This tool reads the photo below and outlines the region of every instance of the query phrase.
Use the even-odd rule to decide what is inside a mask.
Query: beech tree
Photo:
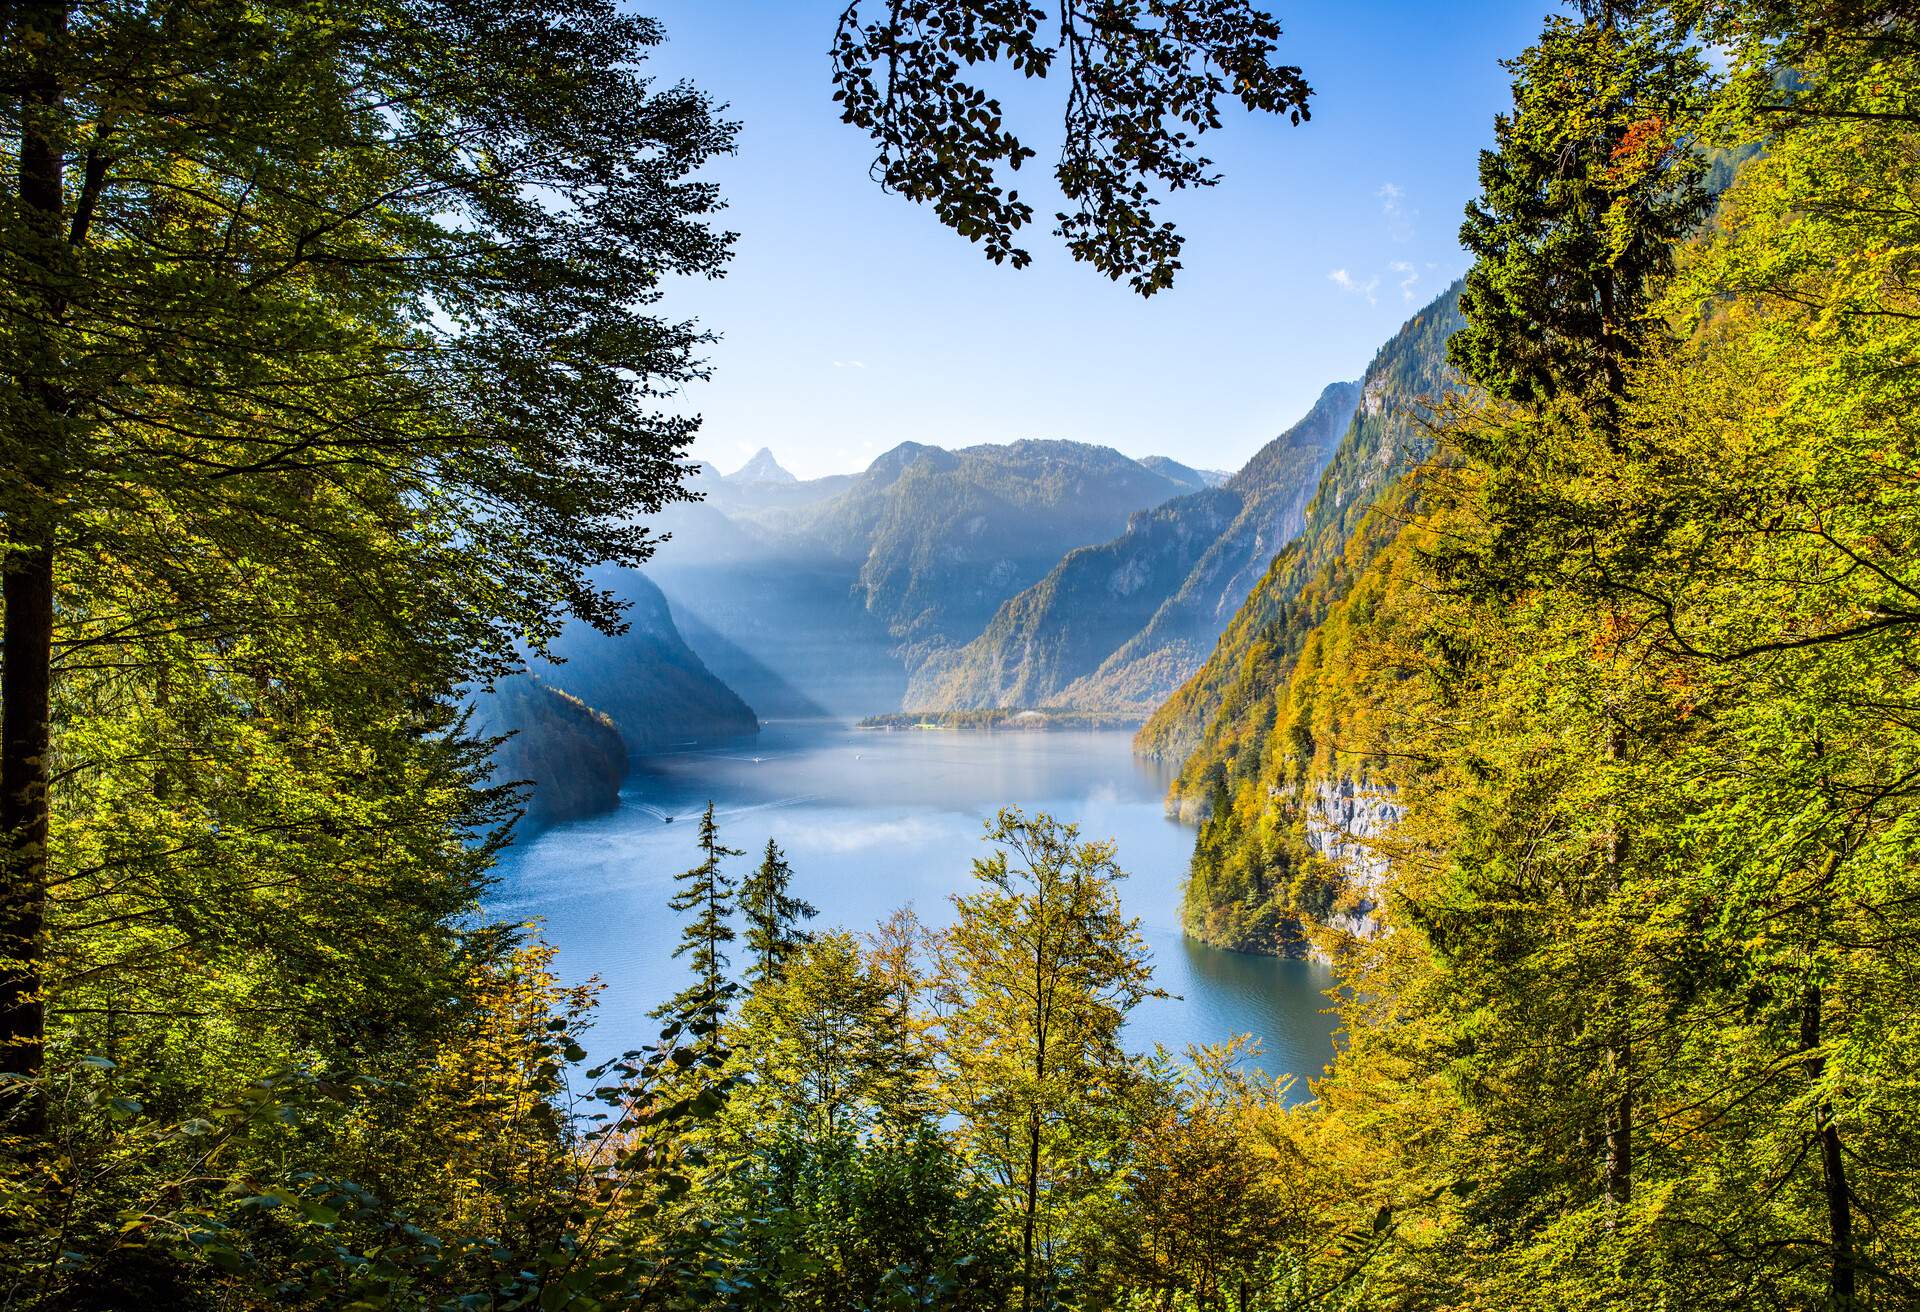
[[[732,139],[703,96],[688,87],[655,89],[637,69],[660,29],[597,0],[551,3],[127,4],[51,0],[8,7],[0,47],[2,154],[15,185],[0,192],[0,515],[4,525],[5,664],[0,665],[0,827],[6,872],[0,918],[0,1046],[8,1074],[36,1074],[44,1040],[50,786],[60,754],[55,683],[72,667],[135,663],[143,640],[192,639],[203,655],[262,632],[353,634],[368,652],[412,649],[410,677],[425,697],[512,667],[522,638],[538,646],[568,612],[615,626],[612,602],[584,580],[590,563],[644,558],[651,540],[640,518],[676,498],[689,420],[655,413],[655,398],[698,373],[699,331],[651,312],[669,277],[716,274],[730,239],[708,225],[717,195],[690,175]],[[86,575],[113,581],[111,598],[88,596]]]
[[[989,260],[1022,268],[1032,257],[1016,241],[1035,213],[999,171],[1015,172],[1038,153],[1007,126],[1000,103],[973,76],[977,66],[1003,60],[1023,78],[1044,78],[1060,64],[1068,83],[1055,179],[1071,209],[1055,213],[1055,231],[1073,256],[1147,297],[1172,285],[1184,242],[1172,224],[1158,219],[1159,191],[1215,186],[1221,179],[1198,149],[1198,137],[1220,126],[1223,101],[1238,100],[1247,110],[1284,114],[1296,125],[1307,119],[1311,91],[1299,67],[1274,62],[1281,24],[1247,0],[1063,0],[1054,16],[1029,0],[987,5],[944,0],[851,0],[841,14],[832,49],[835,96],[846,122],[865,131],[878,147],[871,174],[884,188],[933,207],[940,221],[982,247]]]
[[[1005,808],[988,824],[985,837],[997,850],[972,866],[979,890],[954,897],[955,921],[936,941],[936,994],[945,1103],[961,1118],[965,1147],[1000,1186],[1017,1240],[1023,1309],[1052,1305],[1058,1271],[1074,1251],[1076,1212],[1118,1169],[1141,1071],[1120,1045],[1120,1030],[1131,1008],[1157,991],[1137,921],[1123,914],[1116,885],[1124,877],[1111,842],[1083,841],[1072,824]]]

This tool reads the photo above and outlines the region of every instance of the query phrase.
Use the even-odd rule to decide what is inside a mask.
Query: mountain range
[[[691,485],[707,499],[669,510],[659,524],[671,537],[648,568],[685,619],[694,648],[716,665],[726,663],[715,638],[772,672],[810,701],[837,714],[858,715],[901,708],[911,677],[928,662],[977,637],[1005,601],[1041,580],[1069,551],[1122,534],[1132,516],[1206,487],[1212,476],[1168,459],[1152,465],[1090,443],[1034,440],[953,450],[902,442],[857,475],[793,482],[748,481],[703,470]],[[738,690],[755,706],[772,690],[755,680]]]
[[[1328,385],[1308,412],[1229,476],[1160,456],[1136,460],[1104,446],[1048,439],[947,449],[907,441],[855,474],[799,480],[764,447],[732,474],[697,465],[688,484],[701,498],[659,516],[664,542],[646,571],[604,570],[596,580],[628,602],[628,633],[611,638],[574,624],[553,645],[554,664],[496,694],[485,710],[489,728],[523,733],[510,762],[553,792],[535,811],[549,819],[611,803],[626,756],[755,732],[761,718],[1038,709],[1115,712],[1147,720],[1136,744],[1143,753],[1185,764],[1175,802],[1191,815],[1201,809],[1210,765],[1260,733],[1262,698],[1364,559],[1353,555],[1359,518],[1429,447],[1414,401],[1446,390],[1443,343],[1458,321],[1457,286],[1417,314],[1378,353],[1361,380]],[[571,749],[590,777],[564,787],[548,779]]]
[[[965,647],[928,662],[908,685],[907,707],[918,710],[1037,707],[1149,712],[1198,668],[1276,551],[1300,531],[1314,486],[1354,414],[1361,390],[1358,383],[1337,383],[1326,388],[1306,416],[1259,451],[1238,474],[1134,516],[1120,536],[1067,554],[1037,584],[1004,602],[982,633]]]

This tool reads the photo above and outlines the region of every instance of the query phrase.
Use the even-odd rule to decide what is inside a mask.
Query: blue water
[[[754,741],[651,757],[629,776],[617,811],[535,833],[505,853],[490,909],[496,916],[540,920],[569,981],[596,975],[605,987],[589,1048],[599,1057],[649,1042],[658,1027],[645,1014],[685,983],[684,964],[670,957],[680,927],[666,906],[675,873],[695,863],[697,813],[714,800],[724,843],[749,853],[732,863],[743,874],[771,836],[786,850],[795,873],[795,891],[821,910],[816,925],[868,930],[898,907],[909,906],[929,925],[947,921],[950,895],[970,889],[970,860],[989,851],[980,838],[984,822],[1000,805],[1013,804],[1079,824],[1084,837],[1117,840],[1120,864],[1130,873],[1121,891],[1153,954],[1156,983],[1176,997],[1146,1001],[1129,1018],[1127,1041],[1144,1052],[1159,1044],[1174,1052],[1248,1033],[1263,1045],[1258,1064],[1272,1074],[1318,1075],[1332,1051],[1333,1019],[1326,1011],[1330,975],[1323,966],[1216,951],[1186,940],[1177,929],[1180,890],[1193,833],[1163,816],[1164,774],[1132,756],[1128,732],[984,733],[862,731],[835,722],[770,723]]]

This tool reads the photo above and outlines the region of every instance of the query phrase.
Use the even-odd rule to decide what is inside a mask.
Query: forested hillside
[[[1137,738],[1144,754],[1186,763],[1174,793],[1174,805],[1190,816],[1205,799],[1217,763],[1250,758],[1270,727],[1269,699],[1306,636],[1345,591],[1377,542],[1375,536],[1354,533],[1384,495],[1432,450],[1431,420],[1457,381],[1446,361],[1446,344],[1460,324],[1458,284],[1417,313],[1378,352],[1362,379],[1356,411],[1318,483],[1299,534],[1274,556],[1200,668],[1155,713]]]
[[[1899,8],[1782,5],[1714,15],[1735,67],[1715,76],[1670,10],[1612,7],[1548,21],[1538,43],[1513,64],[1515,112],[1500,123],[1462,239],[1475,256],[1449,358],[1475,389],[1439,418],[1435,453],[1345,539],[1339,584],[1320,606],[1251,611],[1175,710],[1212,715],[1179,787],[1210,798],[1188,892],[1189,926],[1214,940],[1273,952],[1317,947],[1343,963],[1348,1040],[1299,1125],[1350,1220],[1390,1213],[1397,1237],[1368,1273],[1367,1307],[1905,1308],[1920,1305],[1920,1084],[1916,1084],[1914,775],[1920,538],[1914,282],[1920,83],[1914,15]]]
[[[1307,416],[1267,445],[1223,485],[1166,502],[1149,513],[1136,514],[1117,539],[1071,552],[1037,584],[1002,604],[982,633],[966,646],[923,664],[905,693],[908,710],[1056,707],[1147,713],[1188,674],[1239,605],[1265,561],[1301,528],[1304,507],[1358,400],[1357,384],[1334,384],[1325,390]]]
[[[480,699],[473,728],[480,736],[506,738],[494,752],[494,760],[502,777],[531,785],[527,815],[535,824],[563,821],[613,809],[628,766],[629,748],[610,719],[567,692],[527,673],[500,680]]]

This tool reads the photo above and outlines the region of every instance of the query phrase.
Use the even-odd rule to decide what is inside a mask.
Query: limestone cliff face
[[[1404,817],[1404,809],[1393,801],[1392,785],[1382,782],[1366,782],[1347,774],[1335,779],[1322,779],[1313,784],[1306,817],[1306,841],[1311,850],[1341,870],[1343,887],[1322,924],[1337,931],[1369,938],[1379,930],[1375,914],[1381,904],[1383,884],[1390,865],[1377,846]]]

